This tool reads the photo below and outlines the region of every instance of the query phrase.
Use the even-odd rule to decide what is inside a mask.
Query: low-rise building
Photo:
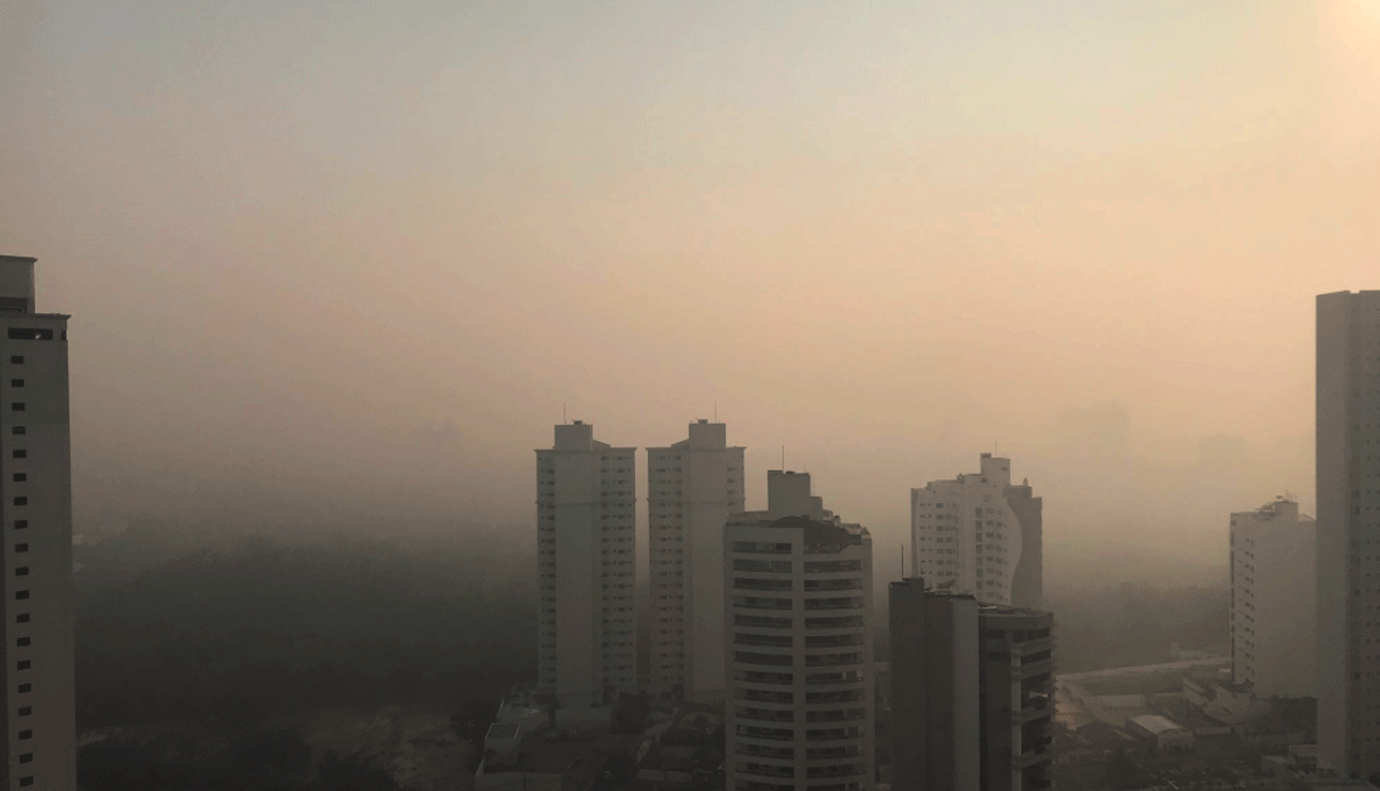
[[[1157,748],[1162,750],[1193,749],[1194,737],[1190,730],[1161,715],[1147,714],[1130,718],[1127,722],[1129,731],[1154,740]]]

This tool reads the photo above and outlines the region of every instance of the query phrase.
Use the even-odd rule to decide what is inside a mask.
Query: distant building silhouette
[[[650,666],[653,688],[664,694],[680,691],[686,700],[698,702],[722,701],[725,693],[723,532],[727,518],[744,510],[744,448],[727,446],[725,424],[700,420],[689,425],[689,437],[668,447],[647,449],[651,604]]]
[[[538,566],[540,587],[538,687],[541,692],[555,695],[560,705],[558,721],[581,722],[595,709],[616,699],[617,692],[636,690],[635,617],[634,448],[615,448],[593,439],[593,427],[578,421],[568,425],[556,425],[554,448],[537,450],[537,502]]]
[[[845,523],[823,508],[821,499],[811,494],[809,474],[770,471],[768,510],[733,516],[725,529],[724,546],[728,622],[725,648],[729,667],[729,697],[726,707],[726,787],[732,791],[803,791],[826,788],[870,791],[874,787],[875,763],[871,537],[866,529]]]
[[[0,353],[0,451],[3,476],[0,520],[4,534],[4,620],[0,627],[5,659],[0,675],[6,707],[0,743],[7,788],[75,789],[74,614],[67,329],[67,315],[36,312],[33,258],[0,256],[0,323],[5,328]]]
[[[1316,482],[1318,531],[1317,560],[1318,740],[1319,762],[1350,778],[1380,779],[1380,647],[1380,497],[1380,291],[1326,293],[1317,297],[1316,352]]]
[[[1300,514],[1297,502],[1281,498],[1254,511],[1231,514],[1230,541],[1232,682],[1251,685],[1257,697],[1311,697],[1316,695],[1316,652],[1312,649],[1316,639],[1316,563],[1317,523],[1310,517]]]
[[[925,588],[920,577],[891,583],[889,597],[891,661],[892,787],[895,791],[928,791],[935,788],[956,791],[1015,791],[1052,788],[1052,727],[1054,715],[1052,615],[1046,612],[979,603],[973,595]]]
[[[1042,605],[1042,498],[1035,497],[1029,484],[1011,485],[1010,460],[982,453],[980,473],[959,475],[955,480],[934,481],[911,492],[912,567],[917,575],[958,592],[974,594],[980,601],[1039,609]]]

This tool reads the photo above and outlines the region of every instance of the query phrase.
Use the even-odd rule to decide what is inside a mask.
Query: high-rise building
[[[1380,779],[1380,628],[1380,291],[1326,293],[1317,297],[1316,364],[1317,624],[1319,762],[1349,778]]]
[[[1317,524],[1311,517],[1300,515],[1297,503],[1283,497],[1254,511],[1233,513],[1230,520],[1231,628],[1232,673],[1234,683],[1251,684],[1257,697],[1310,697],[1316,695],[1316,601],[1315,592]]]
[[[863,527],[843,523],[810,493],[809,475],[772,470],[769,474],[769,509],[731,517],[725,531],[727,634],[725,647],[729,669],[729,699],[726,704],[726,787],[732,791],[870,791],[875,785],[875,762],[871,538]]]
[[[71,498],[67,335],[67,315],[36,312],[33,258],[0,256],[0,322],[4,327],[0,387],[0,495],[0,519],[3,523],[4,617],[0,630],[5,660],[0,672],[6,711],[1,717],[5,788],[71,789],[76,787]]]
[[[980,601],[1036,609],[1042,607],[1042,498],[1034,497],[1029,483],[1013,486],[1010,481],[1010,460],[982,453],[980,473],[959,475],[956,479],[931,482],[911,491],[912,560],[915,574],[957,592],[974,594]]]
[[[723,532],[728,516],[741,513],[744,505],[743,448],[727,446],[725,424],[700,420],[689,425],[689,437],[666,448],[647,448],[651,600],[650,670],[654,690],[696,702],[722,701],[725,693]]]
[[[892,582],[889,591],[891,656],[892,788],[896,791],[926,791],[939,788],[955,791],[1016,791],[1052,788],[1053,658],[1052,615],[1046,612],[979,603],[973,595],[925,588],[921,578]]]
[[[980,775],[979,653],[981,648],[978,621],[979,602],[973,595],[925,589],[921,578],[911,578],[889,584],[889,612],[891,733],[893,738],[891,786],[896,791],[927,791],[940,788],[955,791],[977,791]]]
[[[558,718],[578,719],[581,711],[612,702],[618,693],[636,689],[635,605],[634,448],[616,448],[593,439],[593,426],[579,422],[555,426],[554,447],[537,450],[537,502],[538,566],[540,586],[538,687],[543,693],[554,694],[559,702]]]

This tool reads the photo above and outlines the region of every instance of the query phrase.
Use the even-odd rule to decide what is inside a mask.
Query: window
[[[29,567],[17,567],[15,570],[15,576],[28,576],[29,572]]]
[[[19,739],[24,740],[31,739],[33,735],[32,730],[23,730],[19,732],[18,737]]]
[[[26,426],[12,426],[12,435],[26,435]]]
[[[25,382],[24,379],[11,379],[11,387],[21,388],[25,386]]]
[[[28,502],[27,497],[21,497],[16,497],[12,500],[14,505],[19,506],[27,505]]]
[[[27,450],[21,449],[17,449],[12,452],[12,457],[18,459],[22,459],[27,457]]]
[[[30,596],[30,592],[27,590],[19,590],[15,592],[15,596],[16,600],[27,600]]]
[[[16,616],[16,623],[26,623],[30,622],[31,617],[29,613],[21,613]]]
[[[19,543],[15,545],[15,553],[21,553],[28,552],[29,548],[28,543]]]
[[[16,520],[14,524],[15,529],[26,529],[28,526],[28,520]]]
[[[30,716],[32,713],[32,707],[25,706],[18,709],[18,716]]]
[[[12,411],[21,412],[26,410],[26,404],[23,402],[12,402],[11,407]]]
[[[13,480],[16,482],[25,482],[27,479],[27,473],[15,473],[13,476]]]
[[[17,638],[16,645],[19,647],[28,647],[31,643],[31,638],[26,636]]]
[[[22,660],[17,663],[17,670],[26,670],[31,668],[31,660]]]
[[[19,757],[19,763],[28,763],[32,762],[33,758],[33,753],[28,753],[26,754],[21,754]]]
[[[31,692],[32,687],[31,683],[23,683],[18,686],[18,693],[26,693]]]
[[[33,785],[34,779],[32,776],[26,776],[20,778],[19,784],[21,787]]]
[[[12,355],[10,358],[10,364],[24,364],[25,358],[21,355]]]

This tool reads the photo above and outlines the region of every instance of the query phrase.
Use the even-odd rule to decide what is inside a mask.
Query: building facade
[[[537,450],[537,504],[538,568],[540,586],[538,690],[555,696],[565,714],[577,717],[581,709],[597,708],[614,700],[619,692],[636,690],[635,587],[634,448],[616,448],[593,439],[593,426],[577,421],[569,425],[556,425],[554,447]]]
[[[1257,697],[1310,697],[1316,695],[1316,561],[1317,523],[1311,517],[1300,515],[1298,504],[1282,497],[1256,510],[1230,515],[1231,634],[1232,680],[1238,684],[1250,684]]]
[[[1042,498],[1034,497],[1029,483],[1013,486],[1010,481],[1010,460],[983,453],[979,473],[959,475],[955,480],[934,481],[911,491],[912,566],[916,575],[961,593],[973,593],[980,601],[1037,609],[1042,606]]]
[[[1316,354],[1317,629],[1319,762],[1349,778],[1380,779],[1380,657],[1374,646],[1380,643],[1380,291],[1326,293],[1317,297]]]
[[[1052,788],[1052,732],[1054,713],[1052,615],[1046,612],[980,603],[973,595],[925,588],[921,578],[893,582],[889,589],[891,658],[892,788],[896,791],[924,791],[941,788],[957,791],[1014,791]]]
[[[725,531],[726,660],[729,668],[729,699],[726,703],[726,787],[732,791],[870,791],[875,785],[875,762],[871,538],[865,528],[842,523],[811,494],[809,475],[777,471],[769,473],[769,509],[731,517]]]
[[[75,789],[75,729],[70,438],[68,383],[67,315],[37,313],[35,302],[34,259],[0,256],[0,323],[4,326],[0,351],[0,469],[0,519],[4,532],[4,619],[0,627],[5,659],[0,673],[6,710],[2,718],[4,788]]]
[[[893,791],[925,791],[942,788],[957,791],[978,791],[981,773],[979,686],[980,664],[979,603],[973,595],[925,589],[922,578],[915,577],[891,583],[888,589],[891,657],[892,783]]]
[[[982,663],[979,677],[980,707],[982,712],[980,788],[984,791],[1017,791],[1052,788],[1054,699],[1053,615],[1047,612],[985,604],[979,612],[979,626],[982,637]]]
[[[725,424],[700,420],[689,425],[689,437],[668,447],[647,449],[647,459],[651,609],[650,672],[653,689],[664,695],[696,702],[722,701],[725,695],[723,534],[728,517],[744,512],[743,447],[728,447]]]

